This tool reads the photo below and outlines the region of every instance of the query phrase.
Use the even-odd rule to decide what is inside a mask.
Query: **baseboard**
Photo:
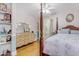
[[[45,53],[42,53],[42,56],[51,56]]]
[[[18,49],[28,45],[33,43],[37,41],[38,40],[31,42],[27,44],[23,45],[19,47],[16,47],[16,49]]]
[[[16,51],[13,51],[12,54],[12,56],[16,56],[17,52],[16,54]]]

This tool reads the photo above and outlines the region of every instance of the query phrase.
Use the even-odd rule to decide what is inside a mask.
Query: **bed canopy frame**
[[[56,19],[56,33],[58,33],[58,16]]]
[[[43,36],[43,18],[42,7],[42,3],[39,5],[41,6],[40,13],[40,56],[42,56],[43,50],[43,39],[44,41]]]

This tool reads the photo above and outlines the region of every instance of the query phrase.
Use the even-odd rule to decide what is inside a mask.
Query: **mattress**
[[[79,35],[77,34],[57,34],[53,36],[52,36],[45,40],[44,45],[43,53],[45,53],[51,56],[79,56]]]

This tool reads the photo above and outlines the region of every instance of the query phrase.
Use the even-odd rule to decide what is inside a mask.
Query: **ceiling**
[[[53,15],[54,15],[58,13],[61,13],[62,11],[68,9],[66,8],[71,8],[72,9],[73,8],[79,10],[79,3],[44,3],[42,4],[43,10],[50,10],[46,12],[48,12],[49,13],[44,13],[44,15],[50,15],[48,16]],[[20,8],[25,9],[27,14],[32,16],[33,17],[37,18],[40,17],[40,7],[41,9],[40,3],[20,3],[18,4]]]
[[[45,3],[43,4],[43,9],[44,11],[47,11],[47,13],[46,12],[43,12],[44,13],[44,15],[54,15],[58,13],[61,13],[63,10],[66,10],[68,7],[69,9],[71,8],[72,9],[74,8],[74,9],[78,9],[79,10],[79,3]],[[49,11],[49,13],[48,12]],[[47,11],[48,10],[48,11]]]

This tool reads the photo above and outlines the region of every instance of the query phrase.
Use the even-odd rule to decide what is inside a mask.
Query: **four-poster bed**
[[[69,30],[68,31],[68,33],[64,32],[66,33],[59,33],[58,24],[58,20],[57,18],[56,25],[56,31],[57,35],[56,33],[55,35],[50,37],[47,39],[45,39],[45,43],[43,40],[44,47],[43,48],[43,55],[50,56],[48,55],[53,56],[68,56],[66,55],[70,56],[73,55],[74,56],[78,56],[79,54],[79,27],[72,25],[68,25],[62,28],[63,29]],[[73,32],[74,30],[74,34]],[[62,31],[63,31],[63,30],[62,29]]]
[[[66,55],[71,56],[71,55],[75,56],[79,55],[79,27],[78,27],[74,25],[68,25],[62,28],[61,27],[61,32],[58,27],[59,27],[58,24],[59,26],[58,21],[58,17],[56,20],[56,34],[52,36],[47,39],[44,40],[43,33],[44,33],[43,30],[43,17],[42,8],[42,4],[41,2],[41,6],[40,19],[40,55],[43,56],[65,56],[63,55],[68,56]]]

